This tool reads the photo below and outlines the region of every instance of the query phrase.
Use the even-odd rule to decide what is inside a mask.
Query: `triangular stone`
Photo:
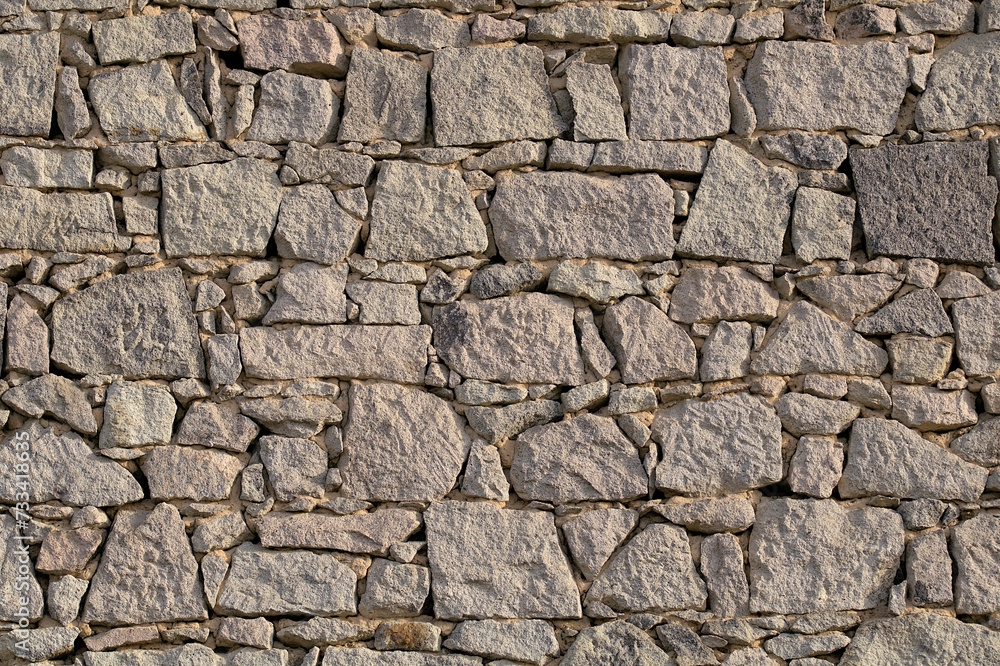
[[[954,332],[951,322],[943,307],[941,299],[933,289],[919,289],[903,296],[881,309],[877,313],[858,322],[854,327],[857,332],[868,335],[890,335],[900,333],[909,333],[934,337]]]
[[[619,509],[596,509],[585,513],[566,522],[562,527],[566,540],[574,560],[589,581],[596,578],[607,561],[638,523],[638,514],[635,510]]]

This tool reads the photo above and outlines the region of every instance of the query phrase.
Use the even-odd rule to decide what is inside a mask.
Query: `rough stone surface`
[[[225,452],[213,450],[200,450],[179,446],[160,446],[152,449],[143,459],[141,467],[147,478],[150,496],[155,499],[188,499],[198,501],[227,499],[230,495],[233,484],[244,465],[239,459]]]
[[[612,664],[628,663],[646,666],[667,666],[674,662],[642,631],[628,622],[609,622],[596,627],[589,627],[583,630],[567,652],[561,663],[567,666],[583,666],[587,664],[604,663]]]
[[[427,71],[418,65],[402,58],[370,49],[359,49],[353,53],[347,79],[343,117],[340,123],[338,138],[342,141],[355,141],[368,142],[382,139],[404,143],[416,143],[422,140],[425,132]]]
[[[994,66],[1000,56],[1000,35],[990,33],[981,35],[963,35],[950,44],[937,55],[926,85],[926,89],[916,106],[915,125],[922,131],[945,131],[996,122],[997,118],[994,99],[996,94],[992,86]]]
[[[638,513],[632,510],[622,509],[595,509],[570,520],[563,524],[563,531],[567,544],[575,562],[588,580],[593,580],[599,575],[604,565],[638,523]]]
[[[573,102],[574,118],[573,125],[575,141],[607,141],[626,140],[627,134],[624,113],[621,106],[621,98],[613,80],[610,67],[606,65],[582,63],[576,63],[567,69],[567,86]]]
[[[257,521],[257,530],[262,546],[270,548],[299,548],[330,549],[356,553],[386,555],[390,547],[405,540],[421,526],[419,514],[402,509],[388,509],[370,513],[364,513],[348,516],[296,513],[271,513]]]
[[[325,143],[332,137],[337,125],[339,101],[326,81],[283,71],[265,73],[260,82],[261,96],[247,135],[248,140],[277,144],[296,142],[318,145]]]
[[[779,301],[777,293],[762,281],[738,267],[727,267],[715,269],[695,267],[687,271],[672,292],[669,314],[673,320],[686,324],[698,322],[713,323],[724,320],[770,321],[776,317]]]
[[[119,236],[115,225],[112,201],[108,193],[59,193],[45,194],[27,188],[0,186],[0,243],[6,248],[48,251],[89,252],[111,252],[122,248],[126,240]]]
[[[841,661],[844,666],[874,666],[878,664],[903,664],[924,662],[930,664],[953,664],[957,666],[971,666],[992,661],[1000,657],[1000,642],[993,631],[975,624],[963,623],[953,618],[933,613],[916,613],[899,617],[879,619],[863,623],[856,632],[851,644],[845,651]]]
[[[663,312],[646,301],[632,297],[611,307],[606,311],[604,323],[604,335],[612,352],[617,360],[623,382],[627,384],[638,384],[658,380],[672,380],[693,377],[697,370],[697,359],[694,344],[683,329],[667,317]]]
[[[97,22],[93,28],[93,39],[102,65],[136,62],[140,63],[147,62],[169,55],[180,55],[194,52],[196,47],[191,13],[179,11],[152,16],[141,16]]]
[[[952,308],[952,314],[956,336],[956,352],[963,369],[970,375],[989,374],[1000,368],[1000,347],[990,333],[996,322],[1000,321],[1000,294],[995,292],[987,296],[966,299],[956,302]]]
[[[0,108],[4,111],[0,126],[0,133],[18,136],[38,136],[47,137],[49,133],[56,86],[56,68],[58,64],[60,40],[57,34],[47,33],[39,33],[31,35],[7,34],[0,37],[0,77],[5,83],[0,94]]]
[[[991,514],[982,514],[954,526],[951,537],[951,551],[956,567],[955,587],[955,608],[957,613],[980,614],[996,612],[1000,607],[1000,594],[992,582],[1000,572],[1000,531],[1000,518]]]
[[[333,25],[315,20],[292,21],[266,15],[257,15],[240,20],[237,27],[245,66],[252,69],[265,70],[286,70],[293,73],[318,76],[342,76],[346,73],[348,64],[343,41]]]

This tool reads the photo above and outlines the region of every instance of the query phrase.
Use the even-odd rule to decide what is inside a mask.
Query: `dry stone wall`
[[[1000,289],[995,232],[1000,145],[1000,4],[995,0],[618,1],[500,0],[168,0],[0,0],[0,425],[0,664],[39,662],[80,666],[827,666],[983,666],[1000,663]]]

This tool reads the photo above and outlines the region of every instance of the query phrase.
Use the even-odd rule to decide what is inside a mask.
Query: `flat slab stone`
[[[102,555],[101,562],[92,580],[82,618],[84,622],[116,626],[154,622],[199,621],[208,619],[198,568],[178,510],[170,504],[159,504],[151,511],[121,511],[117,514]]]
[[[219,594],[217,605],[222,614],[250,617],[284,615],[354,615],[357,611],[356,598],[357,574],[331,554],[319,554],[308,551],[270,551],[256,544],[244,543],[233,554],[228,574]]]
[[[708,159],[708,148],[681,142],[623,140],[621,141],[602,141],[596,145],[588,170],[613,173],[653,172],[663,175],[684,175],[691,176],[703,173]],[[553,160],[550,155],[550,167]]]
[[[241,357],[247,376],[261,379],[282,380],[316,377],[333,377],[386,380],[412,384],[422,384],[427,363],[427,349],[430,344],[432,329],[428,326],[334,326],[298,326],[279,330],[268,327],[245,327],[239,332]]]
[[[549,619],[581,617],[579,594],[567,560],[559,546],[552,513],[499,509],[488,503],[448,502],[433,503],[425,513],[428,554],[432,575],[432,590],[435,614],[439,619]]]
[[[925,612],[868,621],[860,625],[840,661],[841,666],[884,666],[888,664],[926,664],[930,666],[973,666],[994,662],[1000,659],[1000,635],[982,625],[968,623],[936,613]]]
[[[508,659],[515,661],[543,664],[548,656],[556,656],[559,651],[559,645],[551,625],[547,622],[540,620],[531,620],[508,622],[500,622],[492,620],[468,620],[456,626],[444,643],[445,647],[452,650],[471,653],[494,659]]]
[[[286,153],[284,165],[292,168],[302,181],[317,182],[327,184],[354,187],[367,185],[375,168],[375,162],[370,156],[351,153],[331,148],[318,149],[300,142],[291,142]]]
[[[344,432],[344,449],[338,465],[343,479],[342,496],[373,501],[423,501],[441,498],[453,488],[471,447],[471,441],[464,429],[464,421],[445,400],[424,391],[385,383],[352,386],[349,395],[349,416]]]
[[[872,149],[850,151],[850,162],[858,195],[858,205],[869,255],[916,257],[967,263],[989,263],[994,259],[992,224],[997,196],[997,182],[988,172],[989,151],[987,141],[973,142],[933,142],[911,145],[886,145]]]
[[[490,206],[489,214],[499,252],[507,260],[601,257],[633,261],[669,259],[673,254],[675,244],[672,233],[674,202],[672,189],[660,178],[652,174],[604,178],[569,172],[535,171],[501,178]]]
[[[401,14],[393,16],[376,15],[375,20],[375,29],[379,42],[390,47],[424,53],[435,51],[447,47],[461,48],[467,46],[471,40],[469,26],[464,20],[447,18],[434,11],[426,9],[412,9]]]
[[[244,64],[247,68],[262,70],[285,70],[292,73],[325,77],[341,77],[347,72],[348,60],[345,51],[346,44],[333,24],[315,20],[291,21],[268,15],[253,15],[239,21],[237,27]]]
[[[9,434],[0,446],[0,460],[13,470],[18,461],[18,442],[27,437],[31,447],[31,483],[29,494],[30,502],[44,502],[56,500],[68,505],[105,507],[126,504],[144,499],[144,491],[131,473],[113,460],[95,454],[86,441],[74,432],[55,435],[51,429],[43,427],[39,421],[31,420],[21,429]],[[20,489],[13,474],[0,478],[0,501],[15,503]]]
[[[165,170],[161,174],[162,191],[161,210],[163,241],[167,255],[171,257],[215,254],[264,256],[268,242],[277,222],[282,193],[281,184],[276,174],[277,164],[249,158],[239,158],[222,164],[204,164],[186,168]]]
[[[395,55],[372,49],[357,49],[352,53],[350,69],[347,75],[343,117],[340,124],[338,139],[344,141],[372,142],[378,140],[398,141],[402,143],[421,143],[424,137],[427,109],[426,95],[428,72],[420,65]]]
[[[624,98],[629,107],[629,138],[644,140],[687,140],[713,137],[725,134],[729,131],[731,118],[725,60],[721,48],[686,48],[658,45],[626,45],[622,51],[621,75]]]
[[[328,549],[357,553],[385,556],[391,546],[404,541],[419,529],[421,524],[421,513],[401,509],[389,508],[370,513],[362,513],[345,516],[338,516],[316,513],[270,513],[258,520],[256,529],[262,546],[269,548],[295,548]]]
[[[455,255],[481,253],[487,249],[486,227],[458,170],[398,161],[384,161],[381,166],[371,206],[370,232],[365,248],[365,257],[385,261],[420,261]]]
[[[1000,466],[1000,419],[995,418],[988,420],[981,420],[976,427],[952,441],[950,451],[964,459],[981,466],[986,467]]]
[[[776,263],[781,255],[782,243],[791,212],[791,205],[797,185],[796,176],[790,171],[780,167],[767,167],[747,152],[726,141],[718,141],[710,154],[707,166],[677,246],[677,253],[687,256],[742,260],[764,263]]]
[[[431,101],[434,109],[433,124],[435,145],[442,146],[479,145],[521,139],[543,140],[556,137],[566,129],[549,89],[541,49],[526,44],[508,48],[481,48],[443,49],[435,53],[430,86]]]
[[[189,406],[177,430],[176,437],[176,444],[196,445],[233,451],[237,453],[245,452],[261,429],[253,421],[229,408],[210,401],[195,403]]]
[[[695,568],[687,535],[682,528],[664,523],[655,523],[647,526],[611,559],[587,592],[586,601],[588,605],[599,602],[617,611],[635,613],[659,613],[684,609],[704,610],[708,596],[705,584]]]
[[[204,360],[191,303],[179,267],[116,276],[58,300],[52,308],[52,359],[57,367],[78,374],[98,373],[123,375],[126,379],[204,377]]]
[[[204,141],[208,139],[205,127],[187,104],[176,84],[166,60],[157,60],[147,64],[132,66],[95,75],[91,79],[88,86],[89,98],[103,130],[111,142],[183,141]]]
[[[709,268],[691,267],[684,271],[679,282],[674,288],[670,301],[669,316],[675,321],[687,324],[698,322],[715,323],[722,320],[771,321],[776,317],[779,302],[778,293],[761,280],[739,267],[728,266],[719,268]]]
[[[110,193],[43,193],[23,187],[0,186],[0,248],[28,250],[107,253],[125,250],[129,239],[118,235]]]
[[[889,42],[873,41],[860,45],[838,45],[814,42],[768,40],[760,44],[747,67],[745,78],[747,93],[757,116],[757,129],[768,130],[784,129],[821,130],[852,128],[868,134],[885,135],[892,133],[908,83],[906,46]]]
[[[441,359],[451,368],[466,378],[500,382],[547,383],[578,385],[584,382],[584,365],[577,345],[573,322],[575,312],[570,300],[551,295],[532,293],[526,295],[499,298],[486,301],[462,301],[435,308],[433,316],[434,346]]]
[[[57,33],[37,33],[32,35],[9,34],[0,36],[0,79],[5,83],[0,89],[0,134],[19,136],[36,136],[49,137],[56,86],[56,72],[59,61],[60,38]]]
[[[697,496],[705,496],[736,493],[778,482],[781,478],[781,421],[769,405],[745,392],[708,401],[686,400],[672,407],[657,412],[652,425],[652,438],[661,445],[661,462],[656,469],[656,488]]]
[[[972,502],[979,498],[985,488],[988,471],[982,467],[965,461],[958,456],[925,439],[896,421],[885,419],[863,418],[853,424],[847,452],[847,461],[839,485],[840,496],[845,498],[878,495],[884,495],[903,498],[926,498]]]
[[[935,54],[935,60],[928,77],[925,90],[917,102],[914,120],[918,129],[922,131],[947,131],[985,124],[994,124],[1000,121],[1000,96],[997,85],[1000,81],[996,70],[1000,62],[1000,35],[993,33],[976,35],[962,35]]]
[[[561,503],[588,500],[624,501],[644,496],[648,488],[648,480],[634,444],[623,435],[613,418],[586,414],[562,422],[537,426],[519,434],[510,468],[511,483],[520,498]]]
[[[850,329],[847,325],[833,319],[806,301],[799,301],[793,304],[786,317],[771,336],[751,364],[751,372],[758,374],[798,374],[819,373],[878,377],[888,364],[888,356],[886,352]]]
[[[647,11],[639,12],[602,6],[574,7],[558,8],[555,12],[538,13],[528,19],[527,33],[529,40],[598,44],[606,42],[633,42],[654,41],[663,39],[668,35],[673,16],[665,12]],[[546,1],[536,3],[540,5],[557,4]],[[525,5],[534,5],[534,2],[521,2]]]
[[[195,37],[191,14],[183,10],[156,15],[147,15],[94,22],[92,30],[94,43],[102,65],[134,62],[143,63],[167,56],[193,53],[196,48]]]
[[[751,612],[778,613],[805,613],[821,611],[859,610],[885,605],[904,547],[904,530],[900,515],[888,509],[866,507],[846,509],[831,500],[804,500],[777,498],[764,501],[758,506],[755,525],[750,538]]]
[[[399,651],[376,651],[366,648],[352,648],[328,647],[324,654],[322,666],[481,666],[483,662],[481,658],[466,655],[452,654],[436,655],[423,652]]]
[[[18,187],[86,189],[93,187],[93,152],[85,150],[42,149],[23,146],[15,146],[3,152],[0,165],[6,180],[6,185]]]
[[[640,384],[652,381],[681,379],[693,377],[697,371],[697,353],[693,342],[684,329],[669,319],[664,312],[649,302],[635,297],[630,297],[606,309],[603,327],[604,338],[617,361],[623,384]]]

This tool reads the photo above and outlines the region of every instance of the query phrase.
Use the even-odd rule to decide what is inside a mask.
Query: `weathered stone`
[[[382,261],[419,261],[460,254],[484,252],[487,242],[485,226],[459,173],[455,170],[398,161],[386,161],[381,167],[371,208],[370,234],[365,249],[365,256]]]
[[[638,512],[626,509],[594,509],[567,521],[562,527],[566,542],[575,562],[588,581],[597,578],[605,564],[629,534],[638,525]]]
[[[934,384],[945,376],[950,368],[954,344],[949,340],[942,340],[914,337],[886,340],[886,347],[889,353],[894,382],[925,384]]]
[[[960,270],[954,270],[945,274],[935,290],[941,299],[959,299],[984,296],[989,294],[992,290],[979,279],[970,273]]]
[[[31,453],[31,481],[29,491],[29,502],[45,502],[56,499],[66,504],[76,506],[114,506],[141,500],[144,496],[143,489],[128,471],[110,459],[95,455],[88,443],[73,432],[58,436],[33,419],[23,428],[10,434],[0,447],[0,460],[13,470],[18,460],[19,441],[29,440]],[[20,489],[13,474],[5,476],[0,484],[0,500],[10,503],[15,502]]]
[[[427,348],[431,340],[431,328],[427,326],[396,326],[392,327],[370,326],[302,326],[278,330],[268,327],[247,327],[240,330],[240,348],[245,371],[248,377],[274,380],[313,377],[333,377],[382,379],[404,383],[422,384],[427,363]]]
[[[842,649],[850,643],[850,638],[843,634],[837,633],[814,636],[805,636],[789,633],[784,633],[767,641],[765,645],[768,652],[783,659],[800,659],[812,656],[827,654]]]
[[[891,417],[906,426],[923,431],[943,431],[973,425],[978,421],[975,405],[975,396],[967,391],[946,391],[931,387],[894,384],[892,391],[893,409]]]
[[[469,26],[465,21],[447,18],[436,12],[424,9],[412,9],[396,16],[385,16],[379,15],[375,17],[375,29],[379,42],[390,47],[422,53],[436,51],[447,47],[460,48],[467,46],[471,40]]]
[[[194,552],[204,553],[215,550],[224,550],[233,548],[244,542],[252,539],[253,535],[249,530],[240,512],[236,511],[208,519],[198,524],[192,535],[192,544]]]
[[[647,492],[648,481],[635,447],[621,432],[612,418],[587,414],[561,423],[537,426],[521,434],[518,438],[510,472],[512,485],[522,499],[549,501],[560,503],[587,500],[626,500],[638,498]]]
[[[891,35],[896,33],[896,13],[892,8],[879,6],[872,4],[861,4],[846,8],[836,16],[835,30],[838,38],[843,40],[882,35]]]
[[[681,323],[690,324],[697,322],[713,323],[724,320],[770,321],[776,317],[779,300],[777,293],[765,283],[742,269],[734,266],[728,266],[715,269],[694,267],[686,269],[672,293],[669,312],[670,318]]]
[[[765,263],[776,263],[780,257],[782,242],[791,212],[791,205],[797,183],[794,173],[779,167],[767,167],[745,151],[726,141],[717,141],[712,151],[696,196],[677,246],[677,253],[690,256],[743,260]]]
[[[58,85],[56,89],[55,108],[57,115],[57,123],[64,137],[68,139],[75,139],[90,131],[92,124],[85,99],[80,86],[78,69],[67,65],[60,70],[58,78]]]
[[[523,23],[512,19],[498,20],[487,14],[477,14],[471,29],[471,37],[473,41],[481,43],[497,43],[512,40],[518,40],[524,37],[526,33],[526,28]]]
[[[509,483],[504,473],[499,452],[497,447],[477,441],[473,443],[466,466],[461,491],[466,496],[506,502],[509,498]]]
[[[830,135],[797,131],[792,131],[782,135],[766,135],[762,137],[762,144],[767,157],[774,159],[780,159],[808,169],[837,169],[848,156],[847,145],[842,139]]]
[[[672,380],[693,377],[697,371],[697,355],[692,341],[681,327],[669,319],[662,311],[648,302],[638,298],[631,297],[607,309],[604,321],[604,335],[617,360],[623,383],[637,384],[661,380]]]
[[[600,303],[606,303],[620,299],[626,295],[643,295],[645,292],[638,278],[633,271],[595,262],[588,263],[581,266],[569,261],[564,261],[555,267],[549,275],[547,287],[548,291],[562,293]]]
[[[435,615],[440,619],[489,618],[499,619],[558,618],[579,618],[581,614],[578,592],[565,556],[559,548],[554,522],[551,513],[506,510],[482,503],[441,502],[432,504],[425,516],[429,560],[434,583],[432,587]]]
[[[810,263],[818,259],[848,259],[850,255],[856,205],[854,199],[817,188],[801,187],[797,190],[791,225],[792,244],[796,254],[803,262]]]
[[[367,584],[366,590],[361,599],[358,610],[363,616],[377,618],[409,617],[419,615],[421,610],[430,591],[430,581],[429,570],[425,567],[412,564],[400,563],[378,558],[369,569],[366,580]]]
[[[969,0],[934,0],[916,5],[903,5],[897,12],[898,22],[903,32],[913,35],[925,32],[947,35],[974,32],[976,8]]]
[[[85,622],[115,626],[149,622],[200,621],[208,618],[203,598],[198,568],[185,532],[183,522],[176,508],[168,504],[159,504],[151,511],[121,511],[117,514],[97,571],[92,581],[82,618]]]
[[[680,142],[625,140],[623,141],[609,141],[598,143],[592,157],[584,166],[589,170],[611,173],[655,172],[663,175],[697,175],[703,173],[708,157],[708,148]],[[554,168],[552,164],[553,159],[550,153],[550,168]]]
[[[509,48],[481,48],[445,49],[435,54],[430,86],[431,99],[434,110],[434,138],[437,146],[485,144],[522,139],[548,139],[558,136],[566,129],[548,87],[543,61],[543,52],[535,46],[520,45]]]
[[[678,45],[689,47],[708,46],[715,46],[727,44],[733,36],[736,20],[734,16],[708,11],[699,11],[695,12],[685,12],[674,15],[670,28],[671,39]]]
[[[661,462],[657,467],[656,488],[699,496],[740,492],[774,483],[781,479],[781,423],[771,407],[745,392],[707,402],[686,400],[672,407],[657,412],[652,425],[652,437],[661,447]]]
[[[950,450],[964,459],[985,467],[994,467],[1000,465],[1000,420],[995,418],[988,420],[981,420],[979,424],[970,431],[954,440],[951,444]]]
[[[45,662],[50,659],[57,658],[73,651],[75,642],[81,631],[75,627],[49,627],[28,629],[7,633],[0,639],[0,659],[13,662],[22,659],[31,662]]]
[[[344,433],[344,452],[341,456],[339,466],[344,482],[341,494],[351,498],[381,501],[412,501],[438,499],[451,490],[468,454],[471,443],[463,428],[463,421],[443,399],[422,391],[386,383],[351,387],[349,418]]]
[[[718,498],[692,499],[680,497],[672,497],[664,503],[654,507],[655,511],[669,521],[683,526],[690,531],[706,533],[727,532],[742,532],[751,526],[754,521],[753,505],[743,496],[730,496]]]
[[[302,495],[321,498],[325,490],[324,486],[327,470],[327,452],[313,441],[299,438],[268,436],[260,438],[259,447],[260,458],[267,470],[269,479],[277,501],[284,502],[292,501],[297,496]]]
[[[578,385],[583,383],[583,363],[580,357],[573,328],[573,309],[569,301],[552,295],[528,294],[483,302],[463,301],[437,308],[434,312],[435,347],[440,357],[453,369],[464,377],[501,382],[547,383]],[[545,345],[537,344],[544,339]]]
[[[843,666],[880,666],[884,664],[910,664],[923,662],[929,665],[975,666],[1000,659],[1000,639],[995,632],[977,624],[965,623],[953,618],[934,613],[915,613],[902,616],[874,620],[862,623],[840,661]]]
[[[791,308],[788,314],[752,362],[751,371],[756,374],[800,374],[817,373],[870,376],[879,376],[887,365],[888,359],[886,352],[854,332],[846,325],[833,319],[805,301],[797,301]]]
[[[572,99],[574,114],[574,141],[608,141],[625,140],[627,136],[624,113],[622,108],[620,95],[612,77],[610,66],[601,64],[575,63],[566,70],[566,85]]]
[[[740,617],[749,614],[749,589],[744,568],[742,549],[735,536],[727,534],[716,534],[704,539],[701,544],[701,570],[706,582],[709,598],[709,606],[713,614],[718,617]]]
[[[111,142],[174,141],[200,141],[208,138],[205,128],[189,107],[177,87],[166,60],[157,60],[150,63],[98,74],[92,77],[88,86],[89,98],[104,132]]]
[[[656,632],[662,644],[676,655],[676,664],[687,666],[713,666],[719,663],[713,651],[703,643],[700,637],[692,629],[679,624],[669,623],[657,625]]]
[[[256,618],[252,620],[232,617],[226,617],[221,619],[217,633],[217,641],[219,646],[233,646],[246,645],[266,649],[271,649],[273,643],[274,627],[271,622],[264,618]]]
[[[1000,573],[1000,517],[991,514],[981,513],[970,519],[962,522],[952,529],[951,540],[951,552],[955,562],[957,574],[955,578],[955,611],[961,614],[982,614],[996,612],[1000,607],[1000,592],[994,582]]]
[[[128,382],[116,381],[108,389],[99,443],[101,448],[130,447],[139,447],[158,444],[166,444],[170,442],[177,406],[172,395],[165,387]]]
[[[252,420],[225,407],[212,402],[198,402],[189,407],[177,431],[176,444],[197,445],[228,450],[238,453],[244,452],[256,437],[260,429]]]
[[[870,150],[851,150],[850,161],[858,194],[858,205],[869,255],[904,256],[973,263],[992,262],[994,256],[991,226],[997,195],[997,180],[987,174],[988,147],[985,142],[932,142],[914,145],[886,145]]]
[[[951,605],[953,601],[952,580],[952,562],[948,552],[947,540],[944,531],[938,530],[918,536],[907,543],[906,562],[907,582],[911,601],[918,606],[944,606]]]
[[[918,289],[895,300],[882,308],[876,313],[856,323],[854,327],[857,332],[867,335],[890,335],[900,333],[909,333],[934,337],[953,332],[952,325],[944,308],[940,298],[933,289]]]
[[[956,335],[956,353],[963,369],[970,375],[980,375],[989,374],[1000,369],[1000,346],[993,332],[1000,321],[1000,291],[986,296],[961,300],[954,303],[951,309]]]
[[[525,260],[567,257],[600,257],[633,261],[670,259],[675,245],[671,227],[674,209],[673,191],[660,177],[651,174],[604,178],[574,173],[536,171],[531,173],[514,174],[499,180],[489,213],[500,254],[507,260]]]
[[[315,20],[291,21],[268,15],[253,15],[238,22],[237,26],[244,65],[250,69],[267,70],[284,70],[298,74],[329,77],[342,77],[347,71],[348,59],[345,53],[345,45],[333,24]]]
[[[308,262],[303,262],[293,266],[279,276],[274,303],[261,322],[266,325],[285,322],[294,322],[310,324],[323,324],[340,323],[346,321],[346,299],[344,293],[349,267],[345,262],[330,267],[322,266]]]
[[[0,246],[9,249],[25,249],[47,251],[92,252],[115,252],[127,248],[127,239],[118,236],[110,193],[60,193],[44,194],[28,188],[0,186]]]
[[[992,78],[993,67],[1000,57],[1000,35],[984,34],[980,35],[963,35],[936,54],[935,62],[928,79],[926,89],[917,104],[915,119],[917,127],[922,131],[946,131],[981,124],[990,124],[997,121],[999,115],[992,109],[995,105]],[[928,3],[929,7],[940,3]]]
[[[329,265],[343,261],[356,247],[362,225],[360,221],[349,215],[338,205],[333,195],[325,185],[309,184],[286,189],[281,201],[274,236],[279,256],[316,262]]]
[[[272,548],[295,548],[328,549],[385,556],[391,546],[404,541],[420,527],[420,513],[391,508],[369,513],[362,513],[348,516],[296,513],[271,513],[258,520],[256,527],[262,546]]]
[[[365,648],[345,648],[333,647],[327,648],[321,666],[480,666],[482,662],[481,658],[455,654],[437,655],[413,651],[395,651],[409,648],[386,646],[387,651],[375,651]],[[407,638],[415,637],[414,634],[421,634],[429,629],[437,629],[436,626],[423,623],[398,623],[403,629],[391,631],[392,634],[402,634]]]
[[[335,618],[315,617],[307,621],[285,627],[277,631],[277,638],[283,643],[290,646],[309,648],[361,641],[371,639],[374,630],[364,625],[355,624]]]
[[[338,111],[340,104],[327,81],[281,71],[266,73],[260,80],[261,95],[247,136],[248,140],[276,144],[282,144],[294,141],[314,145],[324,144],[332,137],[337,126]]]
[[[854,422],[847,452],[847,464],[839,484],[839,494],[844,498],[874,495],[887,495],[896,497],[972,501],[978,499],[985,486],[987,474],[985,469],[964,461],[959,457],[924,439],[898,422],[884,419],[863,418]]]
[[[868,609],[884,604],[904,549],[902,520],[896,513],[886,509],[869,507],[845,509],[831,500],[802,500],[775,498],[763,502],[758,506],[755,526],[750,537],[751,612],[800,613],[829,610]],[[856,546],[862,542],[866,545],[862,550]]]
[[[748,374],[752,341],[752,326],[748,321],[730,322],[723,321],[719,323],[705,341],[701,350],[702,357],[699,368],[699,378],[703,381],[716,381],[741,378]]]
[[[730,127],[729,91],[726,79],[726,68],[721,48],[690,49],[663,45],[627,45],[622,52],[622,86],[625,100],[630,110],[629,138],[633,139],[666,140],[709,138],[727,133]]]
[[[339,141],[357,141],[366,143],[378,140],[398,141],[402,143],[421,143],[424,137],[427,109],[426,95],[428,72],[419,65],[397,56],[372,49],[357,49],[352,53],[350,69],[347,76],[343,118],[341,122],[338,137]]]
[[[533,663],[539,665],[543,664],[548,656],[558,655],[559,647],[555,633],[549,623],[541,620],[530,620],[510,622],[498,622],[494,620],[469,620],[460,624],[453,630],[443,645],[448,649],[475,654],[491,659],[508,659],[513,661]]]
[[[155,15],[147,15],[96,22],[93,26],[93,39],[102,65],[136,62],[145,63],[169,55],[180,55],[194,52],[196,48],[195,37],[191,14],[183,10]]]
[[[49,614],[59,623],[66,625],[77,619],[81,602],[89,586],[89,581],[71,576],[64,576],[50,581],[47,593],[46,604]]]
[[[7,185],[21,187],[85,189],[93,186],[93,155],[92,151],[74,150],[41,149],[22,146],[17,146],[4,151],[0,164]]]
[[[285,166],[292,168],[302,181],[312,181],[327,184],[354,187],[367,185],[376,164],[370,156],[351,153],[331,148],[317,149],[301,142],[291,142],[285,156]]]
[[[821,130],[852,128],[868,134],[883,135],[892,133],[908,81],[905,46],[895,43],[874,41],[859,45],[843,45],[771,40],[761,44],[748,65],[745,77],[747,91],[755,110],[759,129],[769,130],[782,129]]]
[[[529,291],[541,285],[546,279],[539,269],[529,262],[514,264],[489,264],[474,274],[469,285],[470,290],[477,298],[484,300]]]
[[[504,144],[495,147],[480,155],[469,156],[462,160],[462,164],[466,171],[482,170],[490,174],[506,169],[511,169],[521,166],[543,166],[545,160],[546,146],[545,142],[540,142],[523,140]],[[468,185],[473,189],[481,189],[493,183],[485,180],[483,185],[474,185],[470,175],[466,177]]]
[[[602,603],[614,610],[624,612],[648,612],[659,613],[682,609],[704,610],[707,598],[706,586],[696,570],[692,559],[688,537],[682,528],[665,524],[649,524],[609,561],[603,572],[593,583],[586,595],[587,604]]]
[[[244,465],[238,458],[222,451],[212,450],[198,450],[180,446],[159,446],[152,449],[142,460],[141,467],[148,481],[150,496],[154,499],[189,499],[197,501],[228,499],[234,482]]]
[[[775,404],[776,410],[785,430],[796,436],[809,435],[837,435],[848,427],[860,412],[860,408],[847,402],[828,400],[801,393],[785,393]]]
[[[42,590],[37,580],[32,561],[26,552],[27,542],[18,538],[21,534],[12,515],[6,514],[0,516],[0,553],[3,557],[0,561],[0,572],[2,583],[0,587],[0,620],[7,622],[18,622],[21,616],[31,621],[41,618],[44,606]],[[14,470],[13,459],[9,463],[9,469]],[[9,498],[4,497],[4,501],[13,502],[13,497]],[[13,475],[7,475],[7,479],[13,480]],[[14,438],[7,438],[9,442]]]
[[[83,391],[74,382],[57,375],[47,374],[10,389],[3,394],[3,402],[19,412],[34,418],[40,418],[44,415],[52,416],[66,423],[76,430],[86,435],[93,435],[97,433],[97,425],[90,406]]]
[[[260,160],[240,158],[223,164],[207,164],[163,171],[161,177],[163,191],[161,212],[164,247],[169,257],[220,254],[263,256],[277,221],[282,194],[281,185],[276,174],[277,165]]]
[[[560,663],[564,666],[586,666],[590,664],[604,664],[615,665],[627,663],[639,666],[668,666],[677,663],[660,649],[647,634],[629,622],[620,621],[607,623],[594,627],[589,627],[580,632]]]
[[[255,544],[245,543],[234,552],[228,575],[219,594],[218,607],[221,613],[248,617],[282,615],[321,615],[328,616],[355,614],[357,609],[355,597],[357,582],[355,573],[331,554],[318,554],[308,551],[272,551]]]
[[[500,408],[484,407],[471,407],[466,410],[465,415],[474,430],[493,444],[507,438],[511,438],[532,427],[551,422],[564,413],[560,403],[552,400],[530,400]]]
[[[672,16],[665,12],[646,11],[640,12],[623,10],[602,6],[560,8],[550,13],[538,13],[530,18],[527,29],[528,39],[535,40],[582,43],[627,42],[664,40],[669,33]]]
[[[360,324],[390,324],[419,325],[422,319],[417,300],[417,288],[410,284],[394,284],[363,280],[358,280],[347,285],[347,293],[351,300],[360,307]]]
[[[0,77],[5,83],[0,93],[0,134],[19,136],[48,136],[52,119],[53,101],[56,88],[56,72],[59,61],[59,35],[55,33],[39,33],[30,35],[10,34],[0,36]]]
[[[848,322],[884,304],[901,285],[901,281],[882,273],[864,275],[840,275],[828,277],[807,278],[796,283],[797,288],[817,304],[832,311],[839,318]]]
[[[795,493],[820,498],[829,498],[842,476],[844,454],[842,445],[838,442],[827,438],[807,436],[799,439],[789,464],[787,479],[790,490]]]

